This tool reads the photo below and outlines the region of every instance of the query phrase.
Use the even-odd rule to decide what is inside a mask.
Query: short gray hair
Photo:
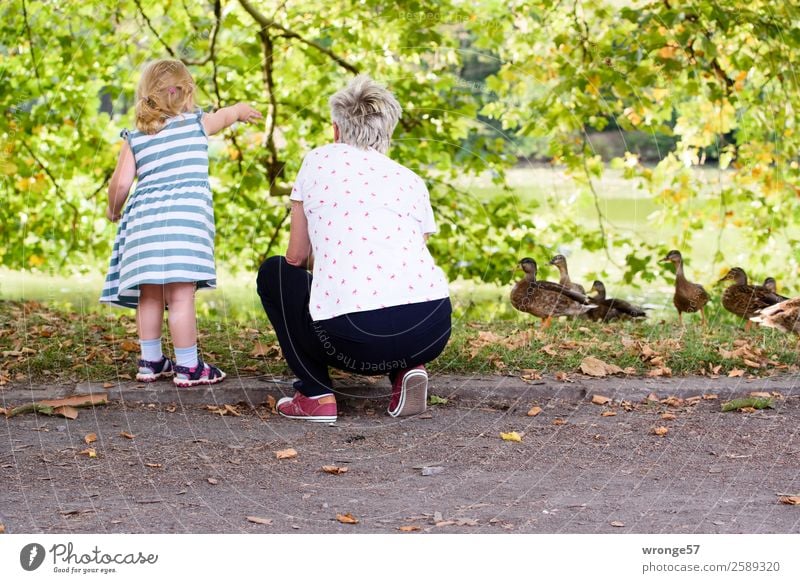
[[[332,96],[329,101],[333,122],[338,126],[340,139],[344,143],[363,149],[373,148],[382,153],[388,152],[391,137],[402,112],[399,102],[387,88],[375,82],[368,75],[357,75],[349,85]]]

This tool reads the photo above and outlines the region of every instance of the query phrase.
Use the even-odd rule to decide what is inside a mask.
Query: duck
[[[733,284],[728,286],[722,296],[722,305],[730,312],[747,320],[745,330],[749,330],[752,324],[750,318],[754,317],[763,309],[783,301],[783,297],[772,292],[764,286],[756,285],[748,285],[748,279],[744,270],[740,267],[733,267],[718,283],[732,280]]]
[[[772,277],[766,277],[761,287],[766,289],[780,298],[784,301],[791,299],[777,293],[777,286],[776,279]]]
[[[800,296],[780,302],[767,307],[760,310],[756,316],[750,318],[750,321],[755,322],[765,327],[774,328],[787,333],[791,332],[800,337]]]
[[[565,256],[561,254],[557,254],[550,260],[549,264],[557,267],[560,273],[560,277],[559,284],[573,290],[585,295],[586,293],[584,287],[579,284],[571,282]]]
[[[693,313],[699,311],[702,318],[702,325],[706,326],[706,320],[704,309],[710,298],[709,294],[705,290],[702,285],[691,282],[685,277],[682,254],[677,250],[672,250],[659,262],[671,262],[676,268],[675,293],[673,298],[673,302],[678,312],[680,325],[683,326],[682,313]]]
[[[596,321],[604,321],[606,322],[621,318],[647,318],[646,312],[640,307],[623,300],[618,299],[606,298],[606,288],[602,281],[594,280],[591,290],[596,292],[595,296],[590,296],[590,301],[598,306],[585,314],[590,319]]]
[[[552,318],[563,315],[576,316],[583,314],[598,306],[589,301],[587,296],[554,282],[542,281],[537,281],[536,277],[538,269],[537,263],[532,259],[527,257],[520,260],[518,265],[525,273],[524,278],[516,283],[512,289],[510,296],[511,303],[515,309],[528,313],[543,319],[543,329],[550,326]]]

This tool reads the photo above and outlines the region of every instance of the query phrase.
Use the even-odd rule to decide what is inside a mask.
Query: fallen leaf
[[[554,376],[556,380],[563,381],[567,381],[568,377],[566,373],[562,371],[557,371]]]
[[[88,433],[84,438],[84,440],[87,445],[97,441],[97,437],[96,433]]]
[[[275,452],[277,459],[291,459],[297,457],[298,453],[295,449],[291,448],[286,448],[288,449],[280,450]]]
[[[744,358],[746,359],[743,359],[744,364],[752,368],[761,368],[761,364],[757,362]]]
[[[662,437],[666,435],[669,431],[668,427],[660,426],[659,427],[655,427],[652,431],[652,433],[658,436]]]
[[[146,463],[144,464],[146,467],[155,468],[161,468],[162,466],[162,464],[158,463]]]
[[[124,340],[120,343],[120,347],[123,351],[135,353],[140,351],[140,347],[138,343],[128,340]]]
[[[491,345],[498,345],[503,343],[504,338],[490,331],[479,331],[477,337],[470,339],[468,345],[471,358],[475,358],[481,351],[484,348]]]
[[[666,420],[674,420],[677,418],[676,415],[675,415],[671,413],[664,413],[661,415],[661,419]]]
[[[559,353],[553,345],[549,344],[542,347],[541,350],[547,354],[551,356],[557,356],[560,354]]]
[[[728,373],[728,377],[741,377],[745,374],[744,370],[734,368]]]
[[[177,407],[175,406],[167,406],[165,410],[170,413],[174,413],[176,411]]]
[[[448,403],[448,399],[432,394],[428,398],[428,405],[444,405]]]
[[[718,399],[718,395],[714,394],[703,394],[702,397],[703,400],[716,400]]]
[[[277,401],[275,397],[271,395],[267,395],[266,400],[266,404],[271,414],[278,414],[278,412],[276,408]]]
[[[745,413],[752,413],[756,412],[756,409],[753,407],[743,407],[739,409],[740,412]]]
[[[542,379],[542,375],[534,369],[522,369],[520,379],[524,381],[534,381]]]
[[[735,399],[722,404],[721,409],[724,412],[747,409],[748,408],[756,409],[775,408],[771,398],[764,398],[750,397],[746,398]]]
[[[762,391],[754,391],[749,393],[750,396],[755,397],[767,398],[767,399],[773,396],[771,393]]]
[[[665,376],[669,377],[673,373],[669,367],[658,367],[648,371],[647,374],[648,377],[660,377]]]
[[[505,441],[522,442],[522,437],[515,431],[505,433],[500,432],[500,437]]]
[[[779,498],[779,502],[784,504],[791,505],[800,505],[800,496],[783,496]]]
[[[358,524],[359,520],[349,513],[342,514],[338,513],[336,516],[337,521],[344,524]]]
[[[684,403],[683,399],[673,396],[670,396],[660,402],[672,407],[678,408],[676,407],[681,407]]]
[[[553,420],[552,424],[555,425],[564,425],[567,423],[564,419],[558,418],[557,418]]]
[[[652,392],[646,397],[645,402],[660,402],[660,400],[656,393]]]
[[[109,388],[111,388],[115,386],[115,384],[110,382],[104,382],[102,386],[106,389]]]
[[[617,527],[624,527],[625,525],[623,522],[619,521],[613,521],[609,524],[612,526]]]
[[[401,531],[402,532],[411,532],[420,531],[421,527],[414,525],[403,525],[405,526],[400,526],[397,530]]]
[[[279,354],[279,348],[275,345],[265,345],[260,342],[256,342],[254,347],[250,354],[251,358],[265,358],[269,356]]]
[[[54,415],[58,415],[68,419],[75,420],[78,416],[78,411],[76,408],[69,406],[62,406],[60,407],[55,407],[53,410]]]
[[[4,534],[6,532],[5,525],[1,523],[0,524],[0,534]]]
[[[596,394],[592,397],[591,403],[599,405],[604,405],[610,402],[611,402],[612,399],[602,395]]]
[[[264,525],[271,525],[273,524],[273,520],[259,517],[255,516],[247,516],[246,519],[251,522],[254,523]]]
[[[107,395],[104,393],[100,394],[94,393],[92,394],[84,394],[58,399],[46,400],[38,401],[38,403],[56,408],[57,407],[67,406],[74,407],[88,407],[96,405],[107,405]]]
[[[129,439],[134,439],[135,437],[136,436],[128,432],[124,432],[124,431],[120,433],[120,436]]]
[[[213,478],[207,478],[207,482],[212,485],[216,485],[219,483],[217,479]]]
[[[224,409],[231,414],[237,417],[241,416],[241,412],[240,414],[233,406],[226,404],[225,403],[224,408]]]
[[[622,373],[623,371],[619,366],[607,363],[601,360],[591,356],[584,358],[580,365],[581,372],[589,376],[596,377],[604,377],[608,375]]]
[[[538,406],[534,406],[527,412],[527,416],[535,417],[535,416],[539,415],[543,411],[541,407]]]
[[[345,467],[340,467],[333,465],[325,465],[321,468],[323,472],[336,475],[342,474],[348,472],[349,468]]]
[[[90,458],[96,458],[97,456],[95,448],[88,448],[79,452],[79,455],[86,455]]]
[[[601,416],[606,417],[615,416],[618,414],[614,411],[603,411],[601,414]]]

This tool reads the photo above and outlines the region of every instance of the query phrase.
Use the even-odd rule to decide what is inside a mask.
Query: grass
[[[580,320],[558,320],[546,331],[523,314],[512,320],[476,321],[455,317],[452,338],[444,354],[430,366],[435,373],[510,374],[533,380],[542,374],[571,375],[579,372],[583,359],[590,356],[620,367],[629,375],[674,376],[695,374],[757,376],[797,370],[796,344],[787,336],[768,329],[755,329],[745,333],[738,322],[726,316],[711,317],[712,325],[704,330],[694,318],[682,329],[673,321],[626,322],[603,324]],[[103,382],[132,379],[138,352],[133,314],[116,311],[77,311],[33,301],[22,302],[0,300],[0,384]],[[289,374],[265,317],[256,328],[251,321],[199,315],[200,344],[204,357],[235,376],[280,375]],[[168,352],[170,341],[164,336]]]

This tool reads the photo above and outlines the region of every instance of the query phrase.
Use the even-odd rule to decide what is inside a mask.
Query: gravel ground
[[[628,411],[618,400],[600,407],[586,398],[544,398],[472,402],[454,397],[419,417],[397,420],[384,415],[378,400],[350,399],[341,404],[339,421],[334,427],[287,420],[270,413],[267,407],[237,406],[240,416],[216,414],[200,404],[117,404],[82,410],[76,420],[26,414],[0,421],[0,521],[10,533],[292,533],[386,532],[507,533],[800,533],[800,507],[779,503],[779,495],[800,495],[800,396],[777,398],[776,408],[750,413],[720,413],[719,399],[667,404],[634,402]],[[275,452],[290,447],[298,453],[293,459],[277,459]],[[515,430],[522,441],[504,441],[499,434]],[[328,464],[348,471],[337,475],[321,471]],[[340,523],[336,514],[355,517],[357,524]],[[533,418],[525,413],[535,404],[544,410]],[[664,437],[653,434],[654,427],[667,427]],[[96,433],[96,441],[87,446],[85,436]],[[91,447],[96,451],[95,459],[81,452]],[[664,413],[674,414],[674,420],[661,419]]]

